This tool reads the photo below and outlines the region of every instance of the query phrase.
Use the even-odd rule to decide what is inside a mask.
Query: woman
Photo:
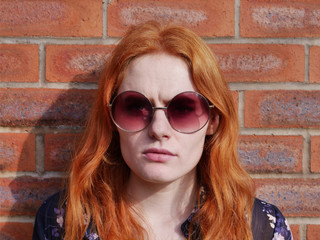
[[[276,207],[254,198],[253,185],[252,180],[240,165],[237,153],[238,121],[234,104],[227,84],[222,77],[217,62],[206,44],[194,33],[184,28],[176,26],[165,26],[155,22],[150,22],[131,28],[114,50],[104,70],[93,109],[84,134],[82,142],[72,164],[69,183],[64,201],[59,206],[59,199],[63,198],[64,194],[56,194],[45,202],[38,212],[33,239],[135,239],[280,239],[293,239],[290,230],[283,216]]]

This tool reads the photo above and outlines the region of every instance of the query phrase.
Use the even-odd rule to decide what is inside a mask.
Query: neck
[[[164,217],[171,218],[179,217],[178,218],[188,217],[194,206],[196,199],[198,190],[195,172],[192,172],[177,181],[166,183],[156,183],[145,181],[133,174],[130,175],[130,177],[127,190],[128,196],[133,208],[143,217],[150,218],[156,217],[158,220]]]
[[[154,183],[145,181],[132,174],[130,177],[127,190],[128,198],[132,205],[131,206],[134,210],[133,214],[137,214],[137,218],[148,233],[151,238],[149,239],[184,239],[180,229],[181,225],[189,216],[195,204],[197,196],[198,189],[195,172],[176,181],[167,183]]]

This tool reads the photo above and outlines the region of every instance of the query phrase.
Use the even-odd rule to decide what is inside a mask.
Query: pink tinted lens
[[[150,101],[143,95],[137,92],[130,91],[124,92],[118,95],[115,99],[112,104],[112,116],[115,123],[122,129],[128,131],[133,131],[131,132],[139,131],[145,128],[149,124],[152,119],[152,114],[153,110]]]
[[[207,123],[209,116],[209,106],[207,100],[201,95],[194,92],[186,92],[179,94],[172,99],[168,107],[167,112],[168,118],[170,123],[172,127],[178,131],[186,133],[191,133],[200,130]]]

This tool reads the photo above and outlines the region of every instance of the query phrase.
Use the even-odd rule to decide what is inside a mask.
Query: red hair
[[[127,67],[133,59],[144,54],[159,52],[163,52],[181,57],[186,61],[191,71],[194,83],[198,91],[206,97],[218,110],[220,121],[219,126],[215,134],[206,138],[203,155],[198,165],[198,184],[204,187],[206,200],[194,219],[200,224],[200,232],[203,239],[252,239],[250,225],[253,200],[253,187],[252,180],[239,163],[237,150],[238,132],[239,128],[237,115],[232,97],[227,84],[223,78],[216,60],[208,46],[194,33],[187,29],[177,26],[167,26],[154,22],[148,22],[131,28],[116,47],[107,63],[102,76],[94,105],[78,151],[72,163],[68,188],[66,220],[66,239],[82,239],[89,222],[84,223],[84,216],[91,220],[92,225],[98,232],[101,239],[144,239],[145,231],[132,214],[125,193],[130,170],[121,157],[118,134],[110,118],[107,105],[116,93],[124,77]]]

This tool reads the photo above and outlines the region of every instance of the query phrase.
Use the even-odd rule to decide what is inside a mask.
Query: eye
[[[174,109],[176,112],[184,113],[188,113],[189,112],[194,111],[194,107],[190,105],[184,104],[179,104],[181,105],[176,105]]]
[[[133,115],[145,115],[149,114],[150,110],[150,107],[148,103],[145,99],[132,97],[128,97],[125,101],[125,102],[124,106],[127,113]]]
[[[195,104],[193,100],[192,99],[188,99],[184,98],[185,99],[177,99],[173,101],[170,105],[170,112],[176,114],[174,115],[182,117],[186,115],[194,112],[195,110]]]

